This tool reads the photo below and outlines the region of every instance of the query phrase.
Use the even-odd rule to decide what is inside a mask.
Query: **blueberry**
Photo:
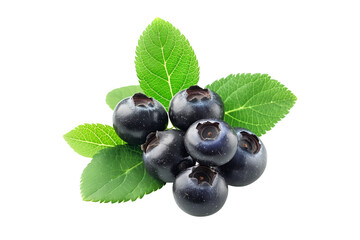
[[[224,116],[224,105],[219,95],[212,91],[208,89],[203,89],[198,86],[192,86],[187,89],[179,92],[173,97],[170,103],[169,110],[169,116],[170,120],[174,126],[184,131],[193,123],[198,120],[207,118],[218,119],[222,120]]]
[[[143,155],[143,159],[144,165],[148,173],[156,178],[165,182],[173,182],[175,179],[175,177],[178,173],[187,168],[194,165],[195,163],[186,151],[184,144],[184,132],[177,130],[168,130],[166,131],[159,131],[150,133],[147,137],[146,142],[142,145]]]
[[[159,130],[160,131],[165,130],[167,126],[168,122],[168,116],[166,111],[164,107],[156,100],[152,98],[148,97],[144,94],[140,93],[135,93],[132,97],[126,98],[119,102],[115,108],[113,115],[113,125],[116,132],[120,138],[129,144],[134,145],[139,145],[144,143],[147,135],[151,132]]]
[[[238,136],[238,146],[235,155],[231,161],[224,165],[219,167],[219,169],[224,177],[226,181],[229,185],[236,186],[243,186],[248,185],[254,182],[261,176],[265,169],[267,161],[267,154],[266,149],[264,145],[260,139],[253,133],[247,129],[239,128],[234,128]]]
[[[203,165],[219,166],[229,162],[236,152],[238,143],[237,136],[235,132],[230,125],[225,122],[220,120],[206,119],[201,120],[197,121],[190,126],[186,132],[184,140],[185,146],[189,154],[196,160]]]
[[[191,215],[198,216],[207,216],[215,213],[221,209],[227,199],[228,191],[228,187],[223,177],[217,172],[215,170],[205,166],[195,166],[187,169],[178,175],[173,184],[173,193],[176,203],[182,210]]]

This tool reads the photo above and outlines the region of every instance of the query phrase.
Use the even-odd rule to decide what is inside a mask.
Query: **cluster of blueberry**
[[[173,195],[179,207],[189,214],[197,216],[206,216],[217,212],[225,203],[228,193],[228,185],[237,186],[245,186],[257,180],[262,174],[266,166],[266,150],[260,139],[252,132],[243,128],[233,128],[222,120],[224,116],[224,105],[219,95],[208,89],[203,89],[197,86],[192,86],[187,89],[179,92],[172,98],[169,108],[169,117],[171,122],[176,129],[165,130],[168,124],[168,115],[164,107],[156,100],[141,93],[136,94],[119,102],[115,109],[113,116],[114,129],[121,138],[129,144],[140,145],[143,151],[143,162],[148,173],[160,180],[166,182],[173,182]]]

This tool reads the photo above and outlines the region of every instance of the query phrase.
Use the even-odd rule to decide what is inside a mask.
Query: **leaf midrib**
[[[174,96],[171,84],[171,74],[168,73],[167,64],[166,66],[167,60],[165,58],[164,50],[164,46],[165,46],[168,40],[169,34],[169,28],[167,25],[167,30],[166,39],[164,44],[163,46],[161,40],[160,35],[160,31],[158,28],[158,37],[160,45],[161,52],[163,60],[163,66],[164,66],[167,77],[167,83],[168,83],[171,96],[171,99]],[[174,46],[175,48],[175,45]]]
[[[172,90],[171,81],[171,77],[168,72],[166,64],[165,55],[164,56],[163,46],[161,46],[161,51],[164,63],[163,62],[163,66],[164,66],[167,77],[167,83],[168,83],[171,96],[171,99],[174,95]]]
[[[111,145],[102,143],[98,143],[85,140],[83,140],[71,137],[66,136],[64,137],[70,140],[80,142],[94,145],[99,146],[114,147],[114,145]]]
[[[254,107],[263,106],[269,104],[277,104],[278,102],[287,101],[294,100],[291,98],[287,98],[289,99],[282,99],[278,101],[271,101],[266,103],[254,105],[246,106],[242,106],[238,108],[233,109],[226,111],[225,110],[225,114],[229,115],[228,114],[230,113],[243,110],[248,109],[253,109]]]

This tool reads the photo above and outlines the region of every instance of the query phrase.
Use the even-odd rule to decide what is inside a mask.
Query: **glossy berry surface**
[[[221,209],[227,199],[228,191],[227,185],[223,177],[213,169],[203,166],[195,166],[187,169],[178,175],[173,184],[173,193],[176,203],[182,210],[191,215],[198,216],[207,216],[215,213]]]
[[[169,130],[165,131],[159,131],[150,133],[147,137],[146,142],[142,145],[143,155],[143,159],[144,165],[148,173],[156,178],[165,182],[173,182],[175,178],[181,171],[186,169],[194,165],[195,163],[186,151],[184,145],[184,132],[177,130]]]
[[[253,133],[247,129],[239,128],[235,128],[238,138],[238,146],[235,155],[231,161],[224,165],[218,168],[228,184],[234,186],[245,186],[250,184],[257,180],[263,173],[266,167],[267,159],[267,154],[266,149],[264,145],[260,139]]]
[[[238,141],[237,136],[235,132],[230,125],[223,121],[219,120],[205,119],[197,121],[190,126],[186,132],[184,141],[187,152],[196,160],[203,165],[219,166],[224,164],[230,161],[235,154],[237,149]]]
[[[132,145],[139,145],[144,143],[148,134],[157,130],[161,131],[166,129],[168,122],[168,116],[166,111],[164,107],[157,100],[148,97],[144,94],[140,93],[135,93],[132,97],[126,98],[119,102],[115,108],[113,115],[113,125],[116,132],[121,139]]]
[[[214,92],[208,89],[203,89],[197,86],[192,86],[187,89],[179,92],[173,97],[170,103],[169,110],[169,117],[173,125],[181,130],[186,131],[189,126],[193,123],[198,120],[207,118],[218,119],[222,120],[224,116],[224,105],[222,101],[220,96]]]

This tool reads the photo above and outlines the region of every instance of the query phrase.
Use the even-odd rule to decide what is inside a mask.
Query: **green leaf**
[[[224,120],[234,127],[241,127],[249,129],[259,136],[260,136],[270,130],[274,125],[286,115],[295,103],[297,99],[295,95],[290,92],[286,87],[266,74],[239,74],[235,75],[229,75],[228,77],[218,80],[207,86],[207,87],[220,95],[225,105],[225,115]]]
[[[157,180],[147,173],[144,167],[142,159],[142,152],[138,146],[121,145],[113,148],[104,149],[94,156],[92,160],[84,170],[81,179],[81,192],[82,196],[85,201],[102,202],[123,202],[131,200],[133,201],[162,187],[165,183]]]
[[[105,125],[99,124],[84,124],[78,126],[74,129],[64,135],[64,138],[69,145],[78,153],[83,156],[88,157],[93,157],[99,150],[110,147],[113,147],[117,145],[125,144],[125,142],[119,138],[112,126]]]
[[[136,85],[130,85],[132,86],[128,86],[115,89],[109,92],[106,97],[106,102],[112,110],[114,110],[118,102],[119,102],[125,98],[129,97],[135,94],[140,92],[143,93],[143,91],[140,86]]]
[[[169,103],[173,96],[179,91],[188,88],[189,86],[196,85],[199,79],[199,68],[197,59],[193,50],[185,36],[181,34],[179,30],[169,23],[157,17],[145,30],[139,40],[136,50],[136,58],[135,62],[137,75],[139,79],[140,85],[146,95],[153,97],[164,105],[165,108],[168,109]]]

